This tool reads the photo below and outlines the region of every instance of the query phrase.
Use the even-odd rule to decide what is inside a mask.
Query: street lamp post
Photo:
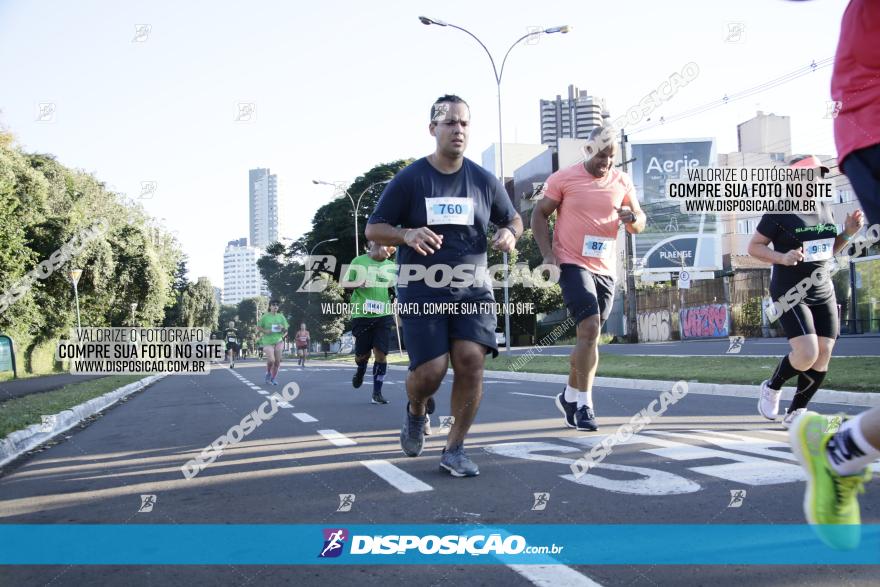
[[[333,242],[335,242],[339,240],[338,238],[333,238],[331,239],[327,239],[319,242],[315,245],[314,245],[310,251],[309,256],[311,257],[315,249],[320,245],[324,243]]]
[[[71,269],[69,273],[73,286],[75,297],[76,315],[77,325],[77,329],[81,329],[80,318],[80,312],[78,298],[78,281],[81,277],[82,271],[81,269]]]
[[[490,60],[495,78],[497,91],[498,137],[499,173],[502,186],[506,188],[504,184],[504,170],[503,147],[501,86],[504,66],[509,55],[513,48],[523,40],[543,34],[568,33],[572,28],[567,25],[557,26],[531,32],[517,39],[508,49],[503,58],[500,70],[496,67],[495,61],[491,53],[482,41],[467,29],[453,24],[423,16],[418,16],[423,25],[434,25],[458,29],[471,37],[483,48]],[[509,302],[509,279],[508,256],[504,251],[503,262],[505,267],[504,274],[505,342],[507,354],[510,352],[510,321],[508,308]]]
[[[314,184],[321,185],[329,185],[342,190],[349,199],[353,207],[353,211],[355,228],[355,245],[356,247],[355,256],[360,255],[359,240],[358,211],[362,197],[375,186],[386,184],[392,180],[388,179],[370,184],[358,197],[356,201],[348,191],[339,184],[318,180],[312,180]]]

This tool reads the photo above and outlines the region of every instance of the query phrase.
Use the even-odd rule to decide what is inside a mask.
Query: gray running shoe
[[[441,470],[445,470],[455,477],[470,477],[479,475],[479,468],[467,455],[461,445],[448,451],[444,448],[441,458],[440,465]]]
[[[409,403],[407,403],[406,410],[406,418],[400,434],[401,447],[406,455],[412,457],[417,457],[422,452],[424,441],[424,427],[427,416],[414,416],[409,411]]]

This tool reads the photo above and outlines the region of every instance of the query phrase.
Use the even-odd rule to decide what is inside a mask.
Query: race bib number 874
[[[473,198],[447,197],[439,197],[437,198],[426,198],[427,225],[434,225],[451,224],[458,225],[472,225],[474,222],[474,211]]]

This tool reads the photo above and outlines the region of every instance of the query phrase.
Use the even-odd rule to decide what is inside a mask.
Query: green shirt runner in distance
[[[288,321],[282,314],[278,313],[273,314],[267,313],[260,318],[258,326],[265,329],[272,329],[273,333],[263,334],[259,342],[259,346],[271,346],[276,344],[282,340],[289,327]]]
[[[394,285],[395,267],[395,262],[387,259],[381,262],[375,261],[367,253],[354,258],[345,277],[346,282],[366,278],[364,285],[354,290],[351,296],[352,312],[352,318],[378,317],[391,315],[390,298],[388,289]],[[358,270],[352,269],[355,265],[363,268]]]

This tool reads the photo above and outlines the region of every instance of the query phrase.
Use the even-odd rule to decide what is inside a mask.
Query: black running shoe
[[[593,410],[588,406],[583,406],[577,409],[575,417],[577,430],[584,431],[596,431],[598,428]]]
[[[433,414],[435,410],[435,402],[433,397],[429,397],[426,402],[426,413],[429,415]]]
[[[361,387],[365,375],[366,369],[362,371],[358,368],[352,378],[352,386],[356,389]]]
[[[375,404],[385,404],[390,403],[382,395],[381,391],[372,393],[371,402]]]
[[[564,416],[565,425],[570,428],[577,428],[577,425],[575,417],[577,410],[577,402],[570,402],[565,399],[564,392],[557,395],[555,401],[557,407]]]

